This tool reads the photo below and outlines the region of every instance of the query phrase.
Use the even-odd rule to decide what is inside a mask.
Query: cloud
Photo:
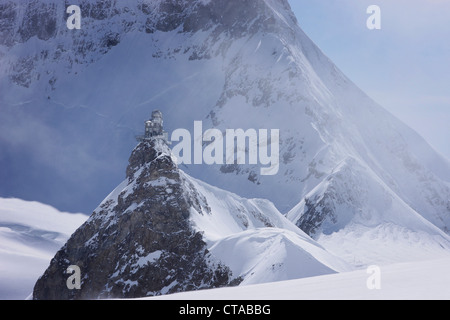
[[[329,1],[290,0],[291,5],[299,21],[300,26],[345,74],[379,103],[421,134],[442,153],[450,158],[450,152],[447,141],[443,141],[442,136],[450,137],[450,127],[441,120],[450,114],[450,65],[449,61],[450,51],[450,0],[376,0],[351,0]],[[366,21],[369,16],[366,12],[367,7],[376,3],[381,9],[382,29],[373,31],[367,29]]]

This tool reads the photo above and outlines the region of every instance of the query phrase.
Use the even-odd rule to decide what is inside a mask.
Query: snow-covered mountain
[[[140,132],[143,121],[156,106],[164,112],[169,131],[176,128],[192,129],[194,120],[204,120],[204,129],[215,127],[222,129],[252,128],[281,129],[280,172],[274,176],[261,176],[256,165],[210,166],[196,164],[184,169],[193,176],[246,197],[268,198],[283,212],[287,212],[342,165],[351,159],[372,171],[388,194],[392,192],[409,207],[447,233],[450,221],[449,161],[438,154],[418,135],[371,100],[340,72],[303,32],[285,0],[209,1],[123,1],[79,2],[82,12],[82,30],[67,30],[65,3],[50,0],[19,3],[3,0],[0,21],[7,27],[1,36],[0,83],[4,90],[0,98],[3,116],[1,120],[2,176],[7,183],[2,184],[2,193],[43,199],[62,207],[71,207],[81,203],[93,207],[111,187],[121,180],[120,171],[125,165],[135,134]],[[25,181],[57,181],[36,191],[24,188]],[[61,196],[61,184],[68,190]],[[63,195],[70,193],[72,201]]]
[[[55,0],[35,0],[24,2],[0,1],[0,149],[0,195],[40,199],[65,210],[89,212],[119,182],[135,137],[153,109],[158,108],[164,112],[166,130],[184,128],[192,131],[194,120],[203,120],[203,129],[280,129],[280,166],[277,175],[260,175],[260,165],[186,165],[179,178],[192,186],[188,199],[199,199],[190,215],[193,230],[204,231],[203,241],[212,254],[228,256],[231,247],[240,252],[262,252],[274,262],[259,260],[255,264],[229,263],[226,270],[250,283],[312,274],[309,269],[292,271],[288,262],[292,255],[311,257],[320,272],[338,271],[340,264],[330,252],[357,266],[448,255],[450,222],[450,162],[437,153],[417,134],[369,98],[338,69],[302,31],[286,0],[184,0],[133,1],[129,0],[77,1],[83,11],[81,30],[67,30],[66,3]],[[105,212],[121,212],[127,208],[114,209],[121,194],[114,194]],[[274,272],[260,278],[257,273],[273,265]],[[225,213],[208,215],[202,199],[209,203],[212,211]],[[254,232],[248,228],[277,227]],[[116,190],[121,193],[129,184],[125,182]],[[292,223],[286,221],[279,211],[286,213]],[[226,194],[215,187],[230,191],[236,195]],[[97,209],[90,221],[102,214]],[[132,282],[122,288],[128,293]],[[247,198],[268,199],[255,201]]]
[[[139,297],[226,286],[284,280],[351,270],[350,266],[326,251],[287,219],[268,200],[254,199],[245,199],[192,178],[178,169],[170,149],[161,138],[141,142],[132,152],[127,169],[127,178],[103,201],[86,222],[79,228],[56,254],[50,265],[36,283],[33,293],[33,299],[69,299]],[[81,271],[81,290],[71,290],[66,287],[64,271],[71,265],[77,265]]]
[[[10,199],[0,198],[0,300],[11,299],[17,299],[22,300],[31,294],[37,278],[44,272],[55,253],[67,240],[74,231],[87,220],[88,215],[61,212],[50,206],[35,202],[24,201],[19,199]]]
[[[415,211],[390,189],[385,184],[370,168],[362,165],[353,159],[348,159],[332,172],[297,205],[287,214],[288,218],[333,253],[356,265],[386,264],[395,262],[434,258],[448,256],[450,247],[450,237],[436,226]]]
[[[186,175],[198,192],[205,196],[210,212],[191,211],[191,217],[194,227],[202,233],[211,253],[220,260],[227,264],[235,275],[239,275],[242,279],[241,285],[279,281],[352,270],[352,266],[336,256],[331,255],[278,211],[271,201],[263,199],[245,199],[234,194],[209,185]]]

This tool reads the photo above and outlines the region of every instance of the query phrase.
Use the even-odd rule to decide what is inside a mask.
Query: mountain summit
[[[243,199],[226,191],[215,188],[190,177],[178,169],[163,136],[144,138],[132,152],[126,172],[127,177],[99,206],[85,223],[77,230],[57,253],[44,273],[34,285],[33,299],[81,299],[142,297],[209,288],[281,280],[332,273],[350,269],[347,265],[324,250],[278,212],[270,202],[260,199]],[[69,288],[66,284],[68,277],[65,270],[78,266],[80,273],[80,289]]]
[[[204,201],[181,175],[171,158],[169,149],[161,139],[142,141],[131,154],[127,171],[127,179],[112,192],[93,213],[86,223],[79,228],[57,254],[44,274],[36,283],[33,294],[33,299],[78,299],[120,297],[136,297],[215,287],[240,283],[239,279],[233,279],[229,268],[214,261],[208,251],[200,233],[193,229],[189,221],[190,210],[201,210]],[[68,277],[63,272],[71,265],[79,266],[81,273],[81,290],[69,290],[65,284]]]
[[[172,0],[144,1],[125,0],[77,1],[81,9],[81,30],[68,30],[66,23],[68,17],[66,3],[55,0],[35,0],[23,2],[0,0],[0,77],[2,116],[0,120],[1,175],[3,183],[0,187],[0,195],[36,199],[70,211],[89,212],[122,177],[118,174],[126,164],[135,134],[140,131],[140,123],[155,105],[161,106],[172,128],[188,128],[194,120],[203,120],[219,100],[224,101],[226,93],[221,94],[228,68],[226,60],[233,58],[230,48],[234,40],[243,39],[259,32],[276,34],[279,28],[288,28],[287,24],[279,25],[279,14],[272,10],[273,6],[285,15],[289,25],[296,21],[286,1],[205,1],[201,0],[179,1]],[[39,190],[23,187],[39,184]],[[83,123],[85,130],[79,130]]]
[[[340,71],[302,31],[286,0],[281,0],[103,1],[79,1],[83,18],[81,30],[67,30],[64,3],[56,0],[37,0],[21,3],[1,0],[0,24],[7,27],[1,36],[0,85],[4,90],[0,100],[3,114],[0,120],[0,148],[5,151],[0,159],[2,170],[1,194],[29,197],[64,206],[76,203],[96,204],[118,182],[135,134],[140,131],[140,123],[157,104],[170,124],[169,133],[178,128],[191,130],[193,121],[203,121],[203,129],[277,129],[280,133],[280,162],[278,174],[271,176],[260,175],[260,165],[246,164],[188,165],[182,169],[191,176],[244,197],[268,199],[294,223],[320,243],[329,245],[334,236],[357,235],[343,251],[350,254],[346,261],[360,265],[376,262],[378,255],[369,253],[362,238],[376,240],[382,249],[385,240],[403,231],[405,243],[410,244],[415,235],[424,232],[435,253],[446,247],[450,225],[450,162],[435,151],[415,132],[385,110],[365,94]],[[401,256],[389,253],[383,261],[395,261]],[[38,184],[45,186],[36,191],[21,187]]]

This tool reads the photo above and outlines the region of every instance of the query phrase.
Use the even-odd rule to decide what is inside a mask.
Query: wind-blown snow
[[[30,4],[30,13],[43,14],[49,10],[56,12],[54,33],[48,37],[36,36],[36,28],[7,36],[0,48],[0,83],[5,89],[0,99],[4,112],[0,119],[1,143],[14,160],[31,159],[41,170],[28,174],[28,166],[18,164],[21,170],[1,159],[7,173],[5,181],[17,181],[0,187],[2,194],[43,198],[63,206],[69,202],[52,187],[54,181],[63,181],[73,188],[71,195],[76,207],[81,203],[91,209],[111,187],[121,181],[120,169],[125,166],[128,153],[134,142],[133,135],[141,131],[143,122],[154,107],[163,110],[168,131],[178,128],[192,129],[193,120],[204,120],[204,130],[213,127],[221,129],[254,128],[281,129],[280,171],[276,176],[248,178],[259,170],[253,166],[239,166],[225,174],[220,166],[192,166],[183,169],[192,176],[248,198],[268,198],[284,213],[288,212],[350,156],[368,166],[403,202],[445,232],[449,231],[450,163],[434,151],[420,136],[366,96],[329,60],[301,29],[287,2],[271,0],[246,2],[233,0],[223,9],[221,1],[196,1],[181,3],[178,12],[172,16],[159,1],[140,5],[134,1],[115,1],[108,7],[99,4],[83,21],[82,32],[71,32],[64,26],[64,4],[57,1],[35,1]],[[11,14],[4,14],[5,25],[12,24],[12,30],[19,30],[27,4],[10,5]],[[42,193],[17,186],[35,182],[35,177],[50,180]],[[191,21],[185,21],[192,12],[200,17],[194,30],[184,30]],[[169,16],[172,23],[157,25]],[[84,125],[90,130],[78,130]],[[194,11],[205,6],[205,11]],[[22,15],[13,15],[18,9]],[[56,153],[59,161],[53,161]]]

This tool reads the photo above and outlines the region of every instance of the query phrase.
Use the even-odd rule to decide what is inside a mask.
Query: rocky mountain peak
[[[33,299],[82,299],[120,297],[125,298],[148,296],[236,284],[240,281],[233,279],[228,267],[214,260],[207,249],[201,233],[194,230],[189,220],[190,211],[203,205],[204,200],[181,175],[176,165],[172,160],[169,149],[162,140],[156,139],[151,141],[143,141],[132,152],[127,170],[127,179],[114,190],[94,212],[85,224],[80,227],[54,257],[45,273],[36,283],[33,294]],[[65,282],[68,277],[65,272],[70,265],[79,266],[81,274],[81,289],[68,289]]]

